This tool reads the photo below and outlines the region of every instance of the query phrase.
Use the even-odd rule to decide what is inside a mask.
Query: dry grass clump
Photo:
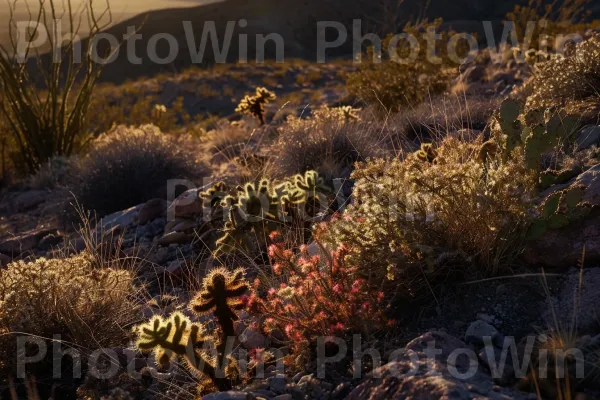
[[[383,151],[380,145],[382,124],[366,114],[359,116],[357,110],[347,107],[332,108],[323,107],[314,111],[309,118],[290,117],[278,128],[279,136],[272,147],[271,152],[275,158],[274,162],[277,176],[284,177],[314,169],[327,180],[334,178],[348,178],[355,162],[365,160],[370,157],[381,155]]]
[[[81,161],[76,174],[77,180],[73,188],[78,200],[85,208],[95,210],[99,215],[103,215],[137,205],[154,197],[165,198],[168,179],[187,179],[192,180],[200,177],[204,169],[194,154],[195,146],[191,139],[184,137],[176,137],[164,134],[154,125],[145,125],[137,128],[120,126],[112,131],[102,135],[96,140],[90,152]]]
[[[347,75],[347,85],[349,92],[371,105],[380,105],[387,110],[396,110],[405,106],[422,102],[431,96],[446,91],[452,76],[456,74],[457,64],[448,58],[446,47],[437,45],[442,63],[433,63],[427,59],[427,43],[424,38],[424,33],[430,28],[434,28],[439,31],[442,20],[437,20],[432,23],[406,27],[404,31],[417,37],[419,41],[419,49],[412,49],[407,40],[401,40],[397,47],[397,60],[392,60],[386,57],[379,63],[373,63],[373,48],[369,49],[359,71]],[[392,39],[390,34],[382,43],[383,55],[386,55]],[[448,33],[442,33],[443,39],[438,43],[447,43]],[[462,56],[463,52],[459,49],[458,54]],[[418,51],[415,57],[411,55]]]
[[[388,129],[393,132],[390,136],[396,148],[405,139],[412,141],[424,141],[441,140],[448,132],[459,131],[465,129],[479,131],[483,131],[486,127],[490,118],[499,105],[499,100],[495,98],[475,96],[464,97],[453,95],[442,95],[411,108],[406,108],[397,113],[390,116],[387,122]]]
[[[17,353],[17,337],[22,336],[29,336],[50,342],[54,335],[60,335],[62,349],[72,347],[83,355],[100,348],[108,348],[121,345],[128,336],[127,329],[135,321],[136,309],[133,297],[136,291],[133,285],[133,276],[129,271],[112,269],[95,269],[92,265],[92,257],[86,252],[65,259],[49,259],[41,258],[31,262],[18,261],[10,264],[0,272],[0,368],[3,378],[16,371]],[[28,372],[40,378],[50,372],[52,367],[44,362],[28,365]],[[52,362],[50,357],[45,362]]]
[[[531,94],[527,100],[527,107],[531,109],[539,108],[564,107],[567,112],[584,116],[584,119],[592,119],[596,121],[598,112],[600,108],[600,35],[596,34],[589,39],[577,45],[571,46],[563,57],[558,57],[544,63],[537,63],[535,73],[531,83]]]
[[[520,252],[521,244],[527,225],[526,211],[534,189],[534,177],[524,166],[520,157],[504,162],[490,151],[482,157],[489,145],[480,138],[470,143],[453,137],[447,137],[438,146],[430,144],[423,145],[421,150],[408,155],[405,160],[396,159],[386,160],[380,159],[361,164],[351,177],[356,180],[353,203],[340,218],[321,228],[316,236],[330,245],[345,244],[350,250],[347,259],[351,264],[361,266],[363,274],[372,278],[375,285],[388,279],[394,281],[412,293],[423,288],[424,283],[457,272],[451,266],[461,265],[462,272],[471,275],[492,275],[511,263]]]

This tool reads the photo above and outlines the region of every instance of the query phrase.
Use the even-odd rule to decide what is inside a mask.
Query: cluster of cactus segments
[[[416,153],[416,157],[423,162],[426,162],[433,163],[435,159],[437,156],[437,152],[431,143],[424,143],[420,145],[422,146],[421,147]]]
[[[531,225],[527,234],[527,240],[534,240],[540,238],[548,229],[560,229],[568,225],[575,220],[585,217],[590,211],[590,205],[582,201],[585,188],[582,186],[573,186],[561,191],[557,191],[549,195],[540,206],[540,215]]]
[[[256,90],[255,95],[252,96],[248,95],[243,98],[237,107],[235,111],[244,114],[252,116],[258,119],[262,126],[265,122],[265,105],[275,100],[276,96],[274,93],[263,87],[258,87]]]
[[[239,319],[237,313],[243,306],[242,297],[250,288],[241,268],[231,272],[224,268],[217,268],[204,277],[202,290],[197,293],[190,303],[190,310],[198,316],[212,313],[221,329],[208,335],[205,325],[194,322],[178,311],[167,318],[156,316],[147,322],[135,328],[137,338],[135,347],[144,352],[152,352],[158,365],[166,367],[175,359],[183,360],[191,372],[208,379],[216,389],[222,391],[231,389],[234,378],[238,376],[231,358],[232,342],[235,338],[234,321]],[[216,356],[211,355],[211,349],[216,349]]]
[[[566,183],[573,178],[578,175],[581,171],[577,169],[574,168],[570,169],[564,169],[560,171],[553,170],[549,170],[543,171],[539,174],[539,183],[538,187],[542,190],[547,189],[554,185],[562,184]]]
[[[577,117],[568,115],[564,111],[544,110],[530,110],[523,115],[524,104],[514,100],[507,100],[502,103],[496,119],[504,144],[505,156],[508,156],[518,145],[523,148],[526,162],[528,167],[536,170],[540,168],[540,161],[543,154],[554,150],[559,144],[573,139],[573,135],[580,121]]]
[[[256,245],[260,238],[266,238],[272,232],[286,225],[304,223],[310,224],[317,217],[328,209],[328,203],[327,194],[331,192],[317,172],[308,170],[304,175],[297,175],[276,185],[266,179],[262,179],[258,184],[250,183],[240,186],[229,194],[224,186],[218,188],[212,188],[202,194],[205,211],[213,215],[223,215],[226,222],[222,231],[222,235],[217,241],[217,254],[228,253],[234,250],[251,251]],[[215,200],[215,196],[219,196],[220,202]]]

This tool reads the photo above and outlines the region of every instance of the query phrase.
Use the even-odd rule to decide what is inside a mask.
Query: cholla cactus
[[[271,183],[268,179],[262,179],[258,184],[248,183],[237,188],[237,195],[227,195],[221,204],[226,213],[227,219],[221,238],[217,240],[217,254],[226,253],[236,249],[251,252],[257,248],[265,250],[267,245],[260,238],[267,238],[270,233],[290,223],[296,228],[300,222],[310,223],[322,210],[327,209],[327,194],[331,192],[317,172],[308,170],[304,175],[297,175],[292,178],[276,184]]]
[[[227,196],[223,201],[222,205],[226,211],[228,220],[224,229],[224,234],[217,242],[217,253],[230,250],[240,246],[246,250],[250,250],[253,246],[254,242],[251,233],[253,232],[257,235],[262,236],[261,233],[272,230],[277,219],[278,211],[278,199],[276,194],[271,190],[269,181],[263,178],[257,186],[252,183],[237,187],[238,196]]]
[[[254,96],[245,96],[241,101],[235,111],[241,113],[253,116],[259,120],[262,126],[265,122],[265,115],[264,105],[276,100],[276,95],[264,87],[257,88]]]
[[[209,378],[219,390],[226,390],[231,389],[231,385],[227,379],[222,377],[217,377],[215,361],[204,349],[214,338],[207,334],[204,325],[197,323],[193,323],[185,316],[178,312],[173,314],[167,319],[157,316],[135,328],[137,339],[135,344],[137,348],[143,352],[153,352],[157,363],[163,367],[168,366],[170,362],[177,358],[183,359],[191,371]]]
[[[203,280],[203,289],[194,297],[190,303],[190,309],[194,312],[200,315],[212,312],[216,316],[219,323],[222,328],[225,337],[234,336],[233,321],[237,321],[238,317],[234,310],[240,310],[243,306],[241,298],[244,293],[249,290],[249,285],[245,279],[243,269],[238,269],[232,272],[224,268],[218,268],[211,271]]]
[[[299,174],[293,177],[287,189],[287,193],[281,198],[282,208],[286,213],[303,217],[314,218],[323,207],[327,207],[327,200],[326,195],[330,190],[325,184],[323,178],[320,177],[316,171],[308,171],[303,175]]]
[[[432,147],[434,146],[430,143],[424,143],[423,145],[422,143],[420,150],[416,152],[416,157],[422,161],[432,163],[435,159],[437,156],[437,151]]]
[[[245,279],[243,269],[238,269],[231,272],[224,268],[218,268],[211,271],[203,280],[203,289],[194,296],[190,303],[190,309],[194,312],[200,315],[211,313],[215,316],[222,330],[222,337],[217,346],[217,359],[220,364],[230,355],[226,353],[227,338],[235,337],[234,322],[239,319],[236,311],[242,309],[244,305],[241,297],[251,288]]]

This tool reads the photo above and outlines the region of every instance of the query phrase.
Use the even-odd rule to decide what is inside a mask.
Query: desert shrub
[[[587,30],[598,26],[598,22],[588,22],[589,12],[587,8],[591,0],[565,0],[549,3],[539,0],[529,0],[527,4],[519,4],[515,5],[513,10],[506,15],[506,21],[514,22],[517,35],[520,41],[524,40],[526,33],[531,32],[531,38],[528,44],[530,49],[537,50],[555,50],[555,43],[551,43],[548,39],[552,40],[556,39],[558,35],[567,35],[573,33],[584,32]],[[529,22],[545,20],[545,24],[536,23],[532,30],[527,30]]]
[[[350,93],[360,98],[368,104],[381,105],[387,110],[396,110],[404,106],[417,104],[438,93],[444,92],[448,87],[450,78],[457,73],[457,63],[448,58],[446,47],[438,45],[438,54],[443,63],[433,63],[428,59],[427,44],[423,36],[426,29],[433,28],[439,31],[442,21],[437,19],[434,23],[418,25],[409,25],[403,31],[419,39],[418,55],[413,59],[410,58],[414,51],[406,40],[401,40],[397,47],[396,54],[402,62],[390,59],[385,56],[392,40],[392,34],[382,41],[382,48],[383,54],[379,63],[373,63],[373,48],[369,49],[366,56],[367,60],[361,63],[360,70],[347,76],[347,86]],[[452,32],[443,32],[441,43],[447,43],[448,35]],[[458,52],[459,56],[464,55],[464,50],[459,46]]]
[[[361,274],[379,284],[387,280],[408,295],[414,295],[440,278],[459,273],[471,276],[495,274],[514,260],[519,254],[528,219],[526,212],[534,189],[533,174],[524,166],[521,154],[503,163],[495,144],[478,139],[468,143],[456,137],[447,137],[439,145],[425,144],[420,151],[408,155],[405,160],[395,159],[388,160],[380,159],[361,164],[352,176],[356,181],[353,196],[354,200],[343,215],[329,223],[321,226],[316,236],[329,246],[346,245],[350,251],[345,261],[360,267]]]
[[[600,98],[598,94],[600,86],[600,35],[597,34],[589,39],[577,45],[573,45],[562,57],[556,57],[546,62],[536,64],[535,72],[531,82],[531,94],[527,99],[527,105],[528,109],[562,107],[565,111],[582,115],[586,119],[597,120],[597,115],[600,108]]]
[[[89,108],[87,118],[88,124],[92,133],[97,135],[112,129],[117,125],[136,126],[148,124],[152,124],[158,127],[164,132],[174,133],[193,122],[193,118],[185,107],[184,98],[180,96],[167,104],[162,104],[160,93],[150,92],[145,92],[143,88],[133,85],[129,86],[115,87],[105,85],[99,86],[96,91]]]
[[[9,130],[16,143],[21,161],[26,172],[33,173],[44,163],[53,156],[69,156],[81,146],[87,133],[87,111],[90,105],[94,88],[102,70],[102,65],[93,61],[94,37],[111,23],[104,18],[110,12],[109,7],[100,10],[91,6],[92,0],[84,2],[87,13],[85,17],[72,7],[70,1],[65,13],[61,15],[57,9],[58,2],[50,0],[47,7],[41,7],[37,15],[30,15],[30,21],[37,21],[32,33],[44,30],[52,33],[54,28],[50,22],[63,18],[72,22],[71,35],[77,37],[81,19],[86,18],[90,21],[89,32],[89,40],[85,41],[83,52],[85,59],[81,62],[75,62],[80,56],[80,52],[73,41],[62,47],[50,39],[49,46],[29,48],[22,55],[18,35],[12,35],[10,46],[0,48],[0,112],[8,122]],[[26,60],[32,55],[30,62],[20,62],[22,56]],[[11,12],[11,25],[16,22]],[[16,7],[15,3],[8,7]]]
[[[295,356],[315,344],[316,339],[321,336],[341,336],[351,333],[361,333],[365,340],[392,321],[386,318],[386,296],[381,290],[373,289],[364,278],[356,275],[357,267],[344,262],[349,251],[342,245],[334,251],[328,252],[324,248],[318,247],[318,254],[310,254],[307,246],[301,246],[299,253],[286,248],[283,237],[276,232],[271,235],[273,243],[269,248],[269,255],[274,279],[261,282],[257,280],[258,287],[267,293],[263,299],[253,293],[248,300],[248,307],[260,317],[262,329],[269,335],[276,329],[284,333],[293,345]],[[316,242],[311,246],[318,246]]]
[[[373,116],[360,116],[357,110],[347,107],[332,108],[323,107],[314,111],[313,115],[307,118],[303,118],[291,116],[278,129],[279,135],[271,149],[274,159],[274,173],[280,176],[286,176],[311,170],[315,170],[328,181],[334,178],[348,178],[355,162],[383,154],[379,142],[381,134],[379,129],[383,125]]]
[[[99,348],[108,348],[123,345],[128,336],[128,330],[136,318],[135,291],[132,274],[126,270],[92,268],[92,259],[86,252],[69,258],[47,259],[41,258],[31,262],[18,261],[10,264],[0,272],[0,369],[4,378],[16,371],[17,353],[17,337],[28,336],[46,341],[48,348],[52,348],[50,341],[54,335],[59,335],[63,347],[69,346],[80,352],[84,356]],[[47,359],[27,366],[28,372],[40,379],[45,378],[52,373],[51,350]],[[35,350],[35,344],[30,350]]]
[[[102,135],[95,141],[90,152],[80,162],[75,174],[77,179],[74,185],[74,192],[78,200],[85,208],[95,210],[100,216],[136,205],[155,197],[165,198],[167,194],[167,183],[169,179],[188,179],[192,180],[201,176],[203,168],[200,162],[195,159],[195,144],[191,139],[184,137],[176,137],[164,134],[154,125],[145,125],[137,128],[120,126],[112,131]]]

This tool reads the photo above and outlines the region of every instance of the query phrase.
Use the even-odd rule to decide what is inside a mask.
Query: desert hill
[[[191,41],[187,40],[183,22],[188,21],[192,24],[195,47],[199,46],[205,22],[214,21],[221,46],[228,21],[235,24],[227,58],[227,62],[236,62],[239,57],[240,34],[246,34],[248,39],[247,54],[250,61],[255,60],[256,48],[255,35],[277,33],[285,40],[285,58],[300,58],[315,60],[317,52],[317,21],[337,21],[348,27],[348,38],[343,46],[327,51],[328,57],[347,56],[352,52],[352,20],[362,19],[363,33],[372,32],[381,33],[396,30],[406,22],[426,18],[444,18],[445,24],[459,30],[479,32],[483,37],[482,21],[487,20],[493,21],[496,27],[500,27],[500,20],[517,4],[523,4],[525,0],[498,1],[486,0],[458,0],[450,2],[443,0],[433,0],[427,8],[419,1],[404,2],[398,7],[389,5],[394,1],[384,0],[355,0],[351,1],[329,0],[227,0],[223,2],[189,8],[153,11],[129,19],[110,28],[107,32],[120,38],[127,33],[127,27],[135,26],[142,36],[135,44],[136,55],[143,59],[141,64],[135,65],[127,60],[126,45],[121,49],[119,57],[105,68],[103,79],[117,83],[142,76],[152,76],[162,72],[178,72],[194,63],[190,54]],[[179,48],[178,55],[173,61],[163,65],[151,62],[148,57],[148,42],[153,35],[168,33],[176,38]],[[157,56],[166,57],[169,53],[169,46],[166,40],[156,42]],[[214,63],[215,59],[210,40],[201,63],[205,65]],[[275,44],[271,41],[265,46],[265,58],[275,58]],[[592,11],[595,16],[600,15],[600,6],[593,6]],[[334,40],[337,34],[331,30],[326,40]],[[240,20],[248,21],[246,28],[238,25]]]

